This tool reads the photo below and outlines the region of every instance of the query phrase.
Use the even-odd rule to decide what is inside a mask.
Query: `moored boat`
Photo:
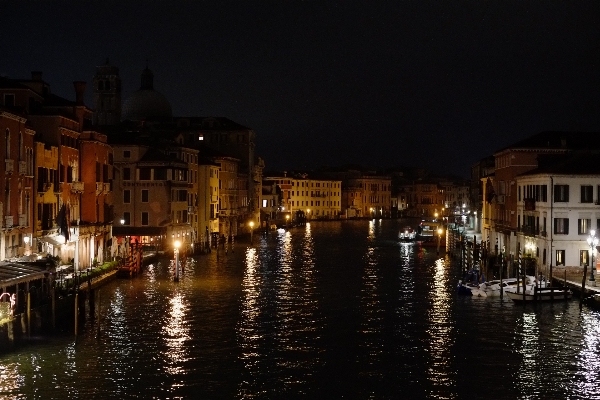
[[[514,291],[506,292],[507,296],[512,300],[516,302],[521,302],[550,301],[567,300],[572,298],[572,292],[570,289],[561,287],[535,287],[532,289],[527,289],[524,294],[523,291],[518,292]]]

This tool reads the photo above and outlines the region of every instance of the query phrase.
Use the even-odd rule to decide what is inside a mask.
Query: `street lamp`
[[[175,274],[174,281],[177,282],[179,281],[179,251],[180,243],[177,239],[174,243],[175,266]]]
[[[251,230],[250,234],[251,232],[251,246],[253,243],[253,232],[254,222],[252,221],[251,220],[249,224],[251,229]]]
[[[591,254],[591,265],[590,276],[589,281],[595,283],[594,272],[595,265],[594,262],[594,255],[596,248],[598,244],[598,239],[595,235],[595,230],[591,230],[590,232],[590,236],[588,236],[587,241],[587,242],[590,246]]]
[[[289,224],[289,220],[290,216],[288,215],[286,215],[286,226],[290,225]]]
[[[441,240],[441,236],[443,232],[442,228],[438,228],[437,232],[438,234],[437,252],[438,254],[439,255],[440,244]]]
[[[30,239],[28,235],[25,235],[23,238],[23,239],[25,246],[25,255],[28,255],[29,251],[28,252],[29,248],[28,247]]]

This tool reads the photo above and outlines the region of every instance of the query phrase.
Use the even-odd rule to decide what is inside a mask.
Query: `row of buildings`
[[[525,257],[533,261],[539,273],[552,274],[554,268],[580,270],[585,266],[593,266],[597,269],[598,260],[596,256],[597,246],[593,236],[600,237],[600,132],[541,132],[497,151],[490,157],[483,159],[472,168],[473,182],[480,182],[472,191],[477,199],[473,224],[481,232],[481,236],[491,254],[499,256],[508,268],[507,273],[513,276],[517,273],[518,259]]]
[[[120,71],[108,62],[97,67],[92,83],[93,107],[85,105],[86,82],[74,82],[74,101],[54,95],[40,72],[32,72],[30,79],[11,79],[0,77],[0,126],[5,162],[0,165],[1,186],[0,209],[0,260],[45,253],[81,268],[124,254],[133,243],[169,250],[177,239],[192,251],[214,245],[219,237],[229,238],[256,229],[313,219],[392,217],[404,215],[427,216],[464,209],[467,184],[439,183],[418,177],[409,178],[399,171],[369,171],[358,168],[321,171],[309,174],[292,172],[266,173],[264,160],[255,154],[256,132],[225,117],[174,116],[168,99],[154,88],[154,75],[147,67],[142,73],[140,88],[122,101]]]

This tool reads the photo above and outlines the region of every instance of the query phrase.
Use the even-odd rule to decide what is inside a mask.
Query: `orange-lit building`
[[[29,254],[33,230],[32,223],[34,190],[33,185],[34,163],[33,155],[34,149],[34,131],[27,123],[26,118],[14,110],[14,107],[5,107],[0,104],[0,132],[2,136],[2,150],[4,162],[0,164],[0,174],[3,178],[0,183],[0,192],[2,196],[0,200],[0,221],[1,225],[0,244],[0,260]],[[6,104],[6,98],[0,88],[0,99]]]

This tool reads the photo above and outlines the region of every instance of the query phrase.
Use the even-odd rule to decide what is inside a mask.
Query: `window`
[[[556,265],[558,266],[565,265],[565,250],[556,250]]]
[[[141,200],[143,203],[147,203],[149,200],[149,191],[147,189],[143,189],[141,192]]]
[[[147,226],[149,223],[149,217],[148,212],[142,212],[141,215],[141,225],[143,226]]]
[[[131,194],[130,190],[124,190],[123,193],[123,202],[127,204],[129,204],[131,201]]]
[[[591,185],[582,185],[581,188],[581,203],[592,203],[593,201],[593,186]]]
[[[151,180],[151,168],[145,167],[139,169],[139,179],[142,180]]]
[[[554,221],[554,233],[557,234],[568,234],[568,229],[569,219],[567,218],[555,218]]]
[[[569,186],[567,185],[555,185],[554,188],[554,202],[568,202],[569,200]]]
[[[580,266],[589,265],[589,251],[587,250],[580,250]]]
[[[268,201],[267,199],[263,199],[262,202],[262,207],[267,207],[268,205]]]
[[[123,216],[124,224],[125,225],[130,225],[131,223],[130,216],[130,212],[124,212]]]
[[[13,94],[4,94],[4,105],[7,107],[14,107],[15,105],[15,95]]]
[[[131,169],[129,167],[125,167],[124,169],[123,167],[123,180],[131,180]]]
[[[124,150],[123,153],[123,157],[126,158],[130,158],[131,156],[131,152],[128,150]]]
[[[157,180],[167,180],[167,169],[165,168],[158,168],[154,170],[154,179]]]
[[[578,234],[582,235],[583,234],[588,234],[590,230],[591,226],[591,219],[578,219]]]

